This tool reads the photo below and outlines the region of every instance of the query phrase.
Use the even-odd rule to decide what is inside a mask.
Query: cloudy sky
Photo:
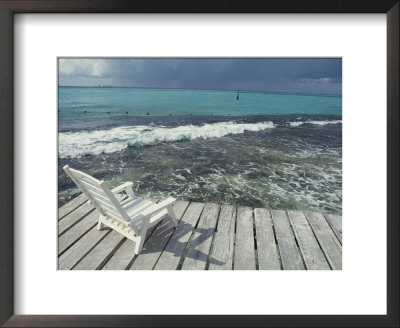
[[[331,94],[341,94],[342,86],[342,65],[341,59],[333,58],[318,59],[314,58],[291,59],[287,58],[261,58],[198,59],[170,59],[104,59],[60,58],[59,63],[59,86],[88,86],[105,85],[135,87],[208,89],[237,90],[235,89],[262,91]]]

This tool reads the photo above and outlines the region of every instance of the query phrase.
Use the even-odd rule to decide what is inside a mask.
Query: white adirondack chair
[[[80,171],[73,169],[66,165],[63,169],[100,213],[97,227],[99,231],[105,225],[115,230],[131,240],[135,242],[135,255],[141,252],[146,235],[148,229],[156,224],[166,216],[170,218],[176,228],[178,224],[172,205],[176,202],[175,198],[170,197],[157,204],[154,201],[135,196],[132,189],[133,182],[127,182],[111,190],[103,180],[99,181],[91,176]],[[129,197],[121,202],[117,200],[116,195],[123,192]]]

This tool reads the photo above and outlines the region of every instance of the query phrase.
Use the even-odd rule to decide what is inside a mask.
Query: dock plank
[[[321,213],[311,212],[307,212],[306,215],[311,226],[328,261],[332,268],[336,270],[342,270],[342,250],[341,245],[338,239],[330,226],[324,217]]]
[[[58,209],[58,217],[59,221],[61,219],[74,210],[80,206],[88,200],[86,196],[85,195],[81,193],[80,195],[74,198],[70,201],[62,206]]]
[[[91,212],[95,210],[95,209],[92,205],[87,202],[65,216],[65,217],[58,221],[58,232],[59,236],[66,232],[69,229],[87,215]]]
[[[327,221],[330,225],[332,229],[338,238],[341,244],[342,242],[342,217],[337,215],[328,214],[324,214],[325,217]]]
[[[79,263],[72,270],[96,270],[101,268],[105,264],[115,251],[116,249],[121,243],[125,238],[125,237],[113,229],[109,234],[102,239],[87,255],[83,257]]]
[[[159,270],[173,270],[177,269],[181,258],[186,248],[188,242],[192,234],[194,228],[201,214],[205,204],[196,202],[191,202],[182,218],[172,236],[168,242],[157,263],[154,269]]]
[[[125,270],[132,269],[149,270],[153,269],[160,270],[202,270],[206,269],[215,270],[252,270],[256,269],[265,270],[315,270],[342,269],[342,217],[337,215],[291,210],[271,210],[263,208],[257,208],[253,211],[250,207],[210,203],[201,203],[185,201],[177,201],[173,207],[179,222],[176,229],[167,218],[148,231],[142,252],[138,257],[134,255],[134,243],[115,231],[105,227],[101,232],[96,229],[98,213],[82,194],[58,209],[58,248],[59,256],[58,269],[63,270]]]
[[[118,249],[107,263],[103,266],[101,270],[124,270],[128,269],[128,268],[135,257],[134,251],[135,247],[135,242],[131,241],[133,240],[126,239],[123,243]]]
[[[289,219],[291,223],[297,240],[299,245],[300,250],[303,256],[304,261],[308,270],[330,270],[330,267],[327,261],[323,252],[320,247],[308,222],[305,216],[302,212],[290,210],[288,213]]]
[[[297,246],[294,235],[291,229],[290,224],[285,211],[281,210],[271,210],[271,213],[274,226],[282,263],[284,270],[304,270],[305,268],[301,256],[300,251]]]
[[[232,270],[235,232],[236,212],[236,206],[223,204],[221,207],[219,216],[217,229],[215,233],[213,249],[210,255],[210,259],[209,270]]]
[[[206,203],[204,209],[202,213],[191,244],[188,250],[184,261],[182,266],[182,270],[204,270],[206,266],[217,221],[219,212],[219,205],[214,203]]]
[[[169,240],[175,230],[175,228],[169,218],[165,218],[157,228],[154,233],[144,246],[142,251],[137,257],[134,262],[130,269],[133,270],[152,270],[156,264],[165,246]],[[174,212],[179,222],[183,215],[189,204],[189,201],[177,201],[174,206]]]
[[[253,212],[250,207],[238,206],[237,209],[236,237],[235,241],[234,260],[234,270],[256,270],[255,247],[254,241],[253,218]]]
[[[273,230],[273,225],[272,221],[271,216],[268,210],[264,208],[255,208],[254,211],[256,234],[257,248],[258,256],[259,270],[281,270],[281,266],[276,242]]]
[[[78,240],[97,224],[99,215],[97,211],[93,211],[90,213],[80,221],[68,230],[58,238],[58,254],[60,255],[74,243]]]
[[[99,212],[96,210],[92,211],[82,219],[75,224],[58,238],[58,254],[60,255],[74,243],[78,240],[92,228],[98,222]],[[118,194],[116,196],[117,200],[122,201],[128,197]]]
[[[58,266],[58,270],[70,270],[87,254],[111,231],[105,228],[99,232],[95,226],[91,230],[59,257]]]

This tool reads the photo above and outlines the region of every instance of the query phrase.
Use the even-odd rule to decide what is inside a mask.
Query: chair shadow
[[[148,239],[143,248],[141,254],[146,254],[158,252],[167,252],[171,253],[176,257],[182,257],[186,250],[186,254],[185,258],[192,258],[198,261],[207,262],[208,259],[209,264],[220,266],[223,266],[225,263],[215,259],[202,251],[198,250],[199,246],[210,238],[212,238],[216,230],[212,228],[205,229],[199,228],[194,229],[193,225],[182,221],[180,221],[177,228],[174,228],[170,220],[166,217],[160,224],[152,236]],[[181,238],[193,233],[193,230],[195,238],[193,238],[188,249],[189,242],[180,242]]]

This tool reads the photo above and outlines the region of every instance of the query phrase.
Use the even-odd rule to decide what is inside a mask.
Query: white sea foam
[[[63,132],[59,133],[59,158],[78,157],[86,155],[95,155],[103,153],[109,153],[121,151],[129,146],[155,145],[164,142],[169,142],[185,140],[216,138],[231,134],[240,134],[246,131],[259,131],[274,127],[272,122],[266,122],[238,124],[234,122],[218,122],[220,123],[206,124],[202,126],[188,125],[180,126],[171,128],[162,126],[131,126],[119,127],[107,130],[86,131],[74,132]]]
[[[290,122],[290,126],[295,127],[299,126],[306,123],[309,124],[320,125],[335,124],[342,123],[342,121],[340,120],[332,120],[330,121],[304,121]]]

